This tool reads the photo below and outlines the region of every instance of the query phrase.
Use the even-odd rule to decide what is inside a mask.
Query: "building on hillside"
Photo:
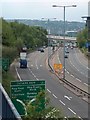
[[[76,37],[78,32],[79,31],[66,31],[65,34],[70,37]]]

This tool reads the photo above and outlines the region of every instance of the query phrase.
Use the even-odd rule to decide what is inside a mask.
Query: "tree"
[[[77,37],[77,41],[80,48],[85,47],[85,45],[87,41],[87,29],[83,29],[82,31],[78,33]]]
[[[27,120],[37,120],[42,119],[42,120],[46,119],[55,118],[55,120],[57,120],[59,118],[63,118],[63,116],[62,111],[59,110],[54,107],[52,107],[49,105],[50,101],[50,99],[45,97],[46,96],[45,91],[40,91],[42,92],[38,92],[40,93],[36,96],[35,101],[33,104],[29,104],[29,103],[26,105],[27,115],[22,119]],[[44,101],[43,100],[45,101],[45,105],[44,103],[45,106],[42,105],[43,102],[40,101]]]
[[[15,41],[15,37],[11,27],[9,23],[8,23],[4,20],[2,20],[2,44],[6,46],[13,46]]]

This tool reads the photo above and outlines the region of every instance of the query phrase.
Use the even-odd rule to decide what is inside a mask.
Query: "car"
[[[71,49],[73,49],[73,46],[71,46]]]
[[[44,49],[42,47],[40,51],[43,52],[44,52]]]
[[[38,51],[41,51],[41,48],[38,48]]]
[[[44,50],[46,47],[47,46],[43,46]]]
[[[69,55],[65,54],[64,58],[68,58],[68,56]]]
[[[69,53],[69,51],[67,50],[64,52]]]

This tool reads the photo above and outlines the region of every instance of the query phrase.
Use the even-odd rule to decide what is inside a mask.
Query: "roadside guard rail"
[[[58,49],[52,53],[49,57],[48,60],[48,64],[51,70],[51,72],[53,72],[60,80],[71,88],[75,91],[79,93],[78,96],[83,97],[85,97],[89,99],[86,101],[90,103],[90,97],[89,86],[88,88],[88,92],[80,88],[74,84],[73,84],[70,82],[68,82],[70,81],[66,79],[62,79],[59,77],[60,76],[56,74],[51,64],[50,63],[51,60],[53,55],[55,54]]]
[[[1,83],[0,84],[0,120],[22,120],[21,117],[17,111],[11,100],[3,87]]]

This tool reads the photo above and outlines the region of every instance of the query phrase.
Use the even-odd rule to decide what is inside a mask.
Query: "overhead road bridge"
[[[52,39],[59,41],[63,41],[64,39],[64,37],[62,36],[57,36],[51,35],[47,35],[48,40],[49,39],[50,39],[54,40]],[[71,42],[69,41],[76,42],[77,42],[76,37],[67,37],[66,35],[65,40],[67,42]]]

